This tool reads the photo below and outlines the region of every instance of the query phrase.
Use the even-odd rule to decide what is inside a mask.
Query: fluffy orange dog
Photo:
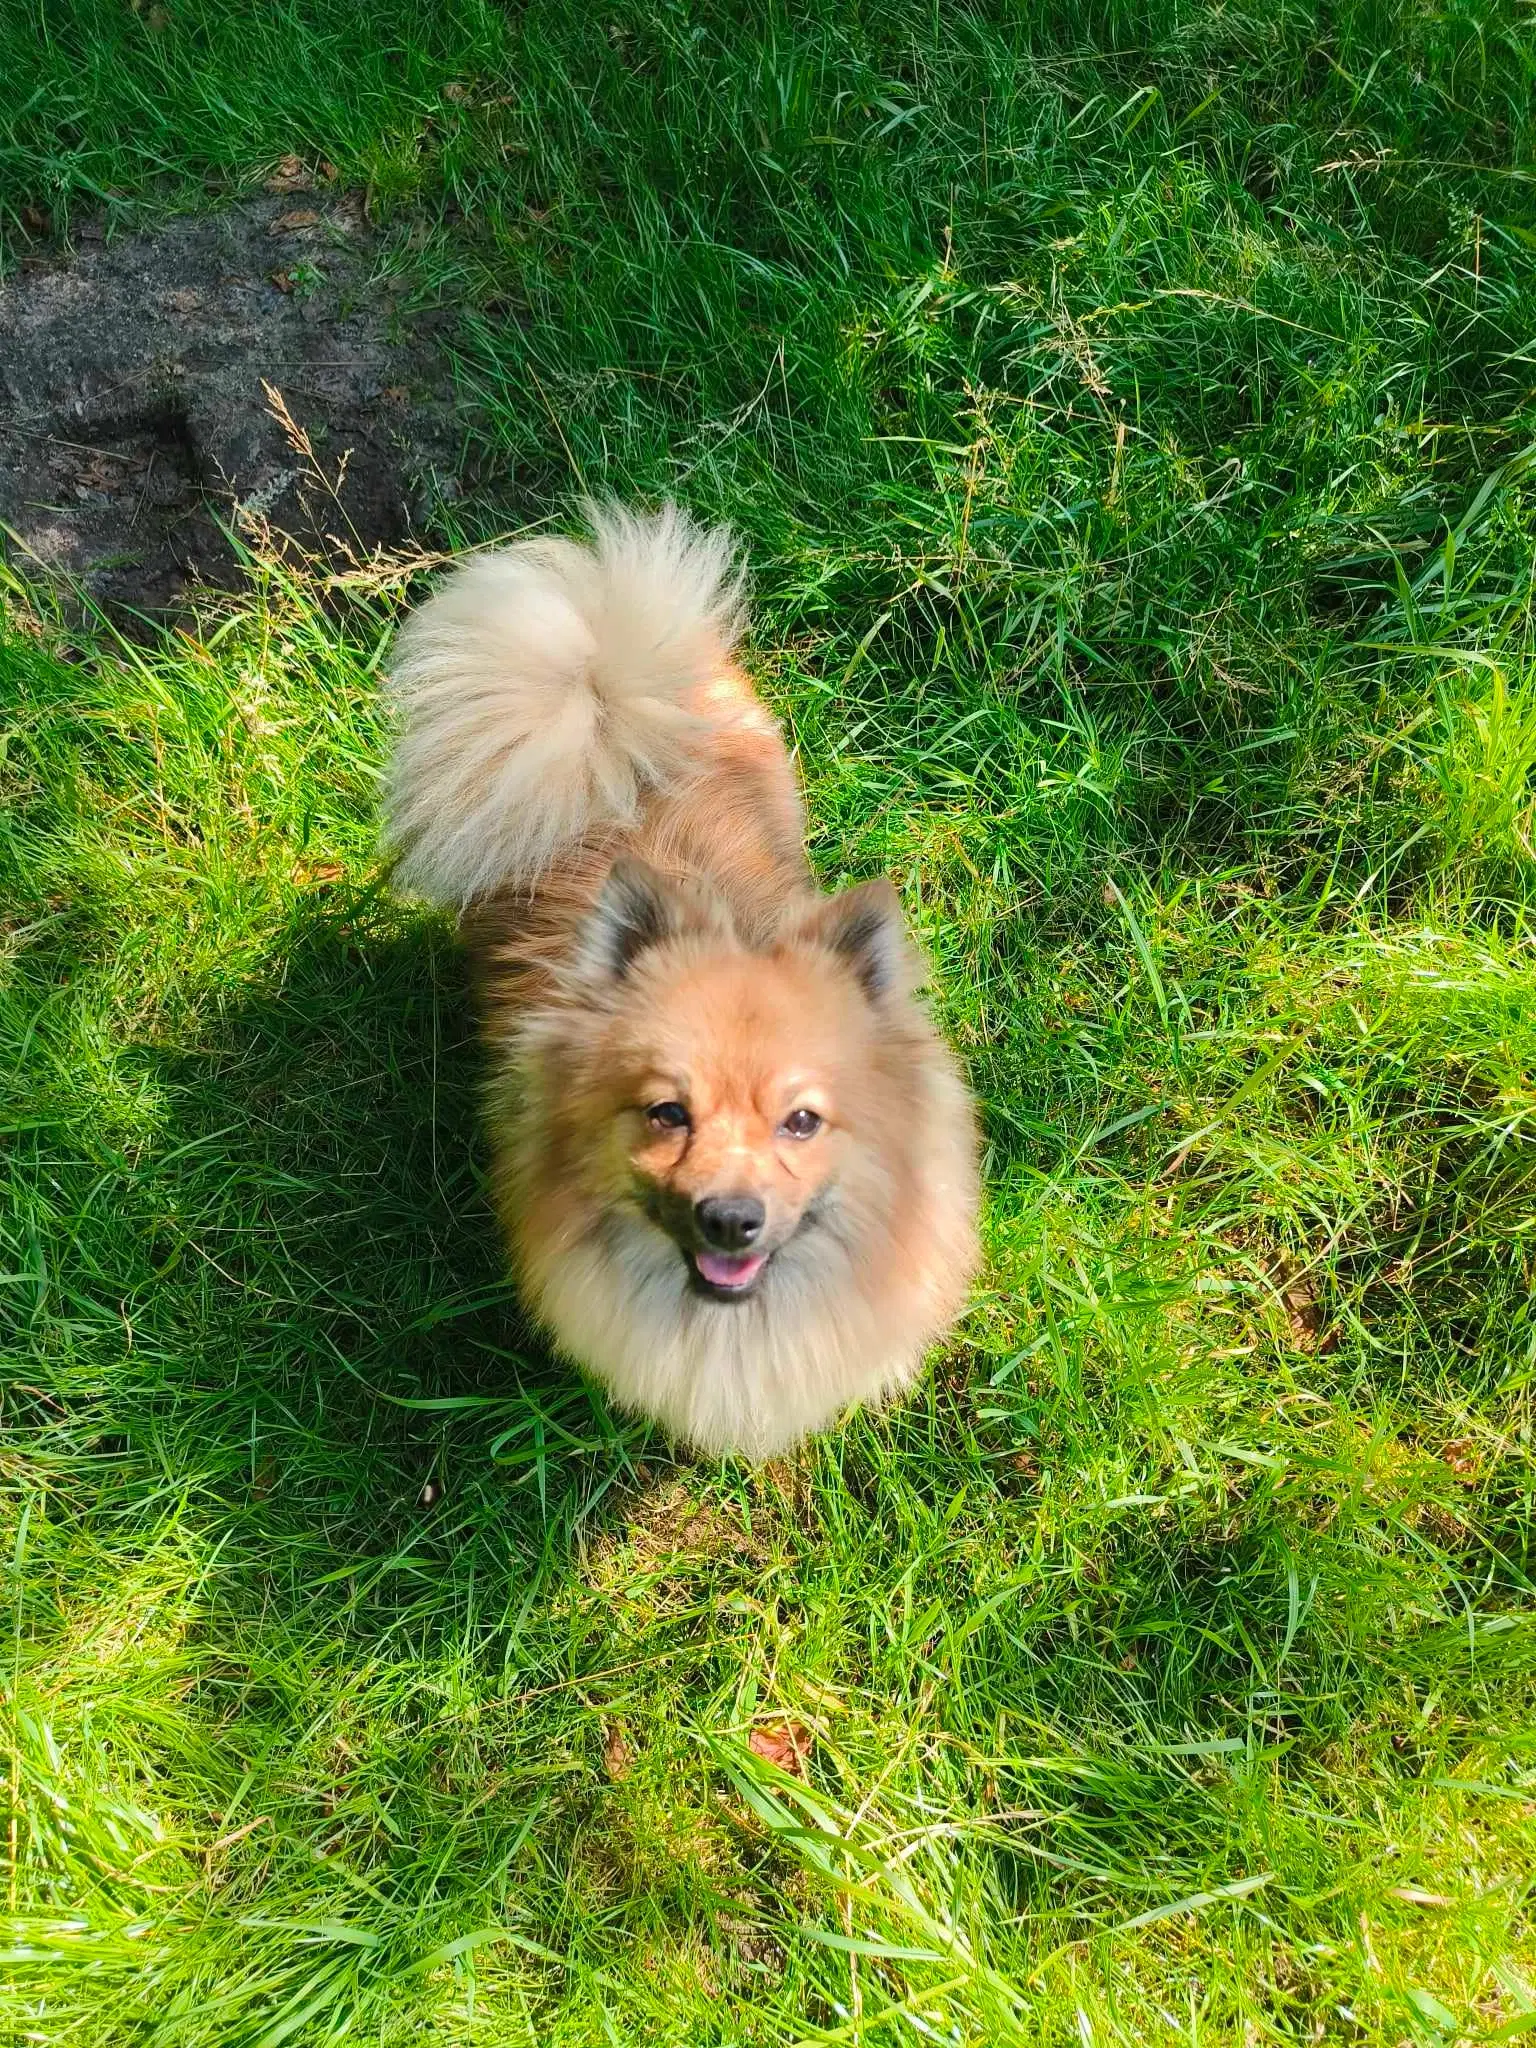
[[[647,520],[611,508],[595,515],[592,545],[543,540],[480,556],[456,572],[403,627],[392,668],[403,712],[389,818],[406,885],[459,911],[478,966],[491,1067],[496,1192],[526,1296],[561,1346],[619,1398],[707,1452],[777,1453],[854,1401],[880,1398],[912,1382],[926,1348],[961,1309],[975,1262],[976,1162],[972,1109],[954,1064],[912,994],[920,974],[888,882],[819,897],[803,851],[803,816],[793,767],[777,727],[730,656],[742,615],[728,541],[669,509]]]

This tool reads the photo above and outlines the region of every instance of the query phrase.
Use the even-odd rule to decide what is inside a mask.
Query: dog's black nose
[[[766,1218],[764,1203],[753,1195],[703,1198],[694,1205],[694,1216],[700,1234],[711,1248],[724,1251],[738,1251],[750,1246],[762,1232]]]

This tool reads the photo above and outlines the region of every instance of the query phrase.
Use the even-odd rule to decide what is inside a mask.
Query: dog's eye
[[[651,1105],[646,1111],[646,1119],[653,1129],[667,1131],[683,1130],[690,1126],[689,1112],[682,1103],[675,1101],[663,1101]]]
[[[785,1119],[780,1128],[782,1133],[790,1138],[802,1140],[811,1138],[822,1126],[823,1118],[813,1110],[802,1107],[791,1112]]]

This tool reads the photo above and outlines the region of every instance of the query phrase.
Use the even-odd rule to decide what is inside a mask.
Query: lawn
[[[1042,0],[1038,6],[613,0],[602,10],[394,0],[0,0],[0,214],[10,254],[103,210],[115,234],[240,194],[293,152],[361,190],[415,302],[451,305],[467,489],[442,546],[569,520],[584,491],[679,500],[740,532],[756,595],[748,661],[799,744],[823,880],[892,874],[933,962],[934,1001],[984,1104],[988,1262],[970,1314],[916,1396],[766,1471],[694,1461],[610,1410],[521,1323],[486,1206],[465,978],[445,923],[390,892],[374,818],[388,729],[380,685],[407,567],[331,590],[263,561],[194,628],[137,641],[77,620],[16,569],[0,598],[0,1254],[5,1932],[0,2040],[98,2048],[311,2048],[311,2044],[1200,2044],[1451,2045],[1536,2034],[1536,1615],[1531,1604],[1536,1201],[1536,15],[1518,0]]]

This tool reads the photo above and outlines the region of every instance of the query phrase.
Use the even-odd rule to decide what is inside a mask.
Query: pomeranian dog
[[[457,911],[474,959],[489,1057],[494,1189],[525,1298],[561,1348],[616,1396],[703,1452],[773,1456],[857,1401],[875,1401],[911,1384],[929,1347],[961,1309],[976,1262],[977,1161],[973,1111],[954,1062],[914,996],[922,974],[888,881],[819,896],[803,849],[804,820],[795,770],[779,730],[731,654],[742,624],[741,586],[727,534],[699,529],[673,506],[652,517],[596,510],[590,545],[548,538],[473,557],[404,623],[391,664],[401,721],[387,820],[405,886]]]

